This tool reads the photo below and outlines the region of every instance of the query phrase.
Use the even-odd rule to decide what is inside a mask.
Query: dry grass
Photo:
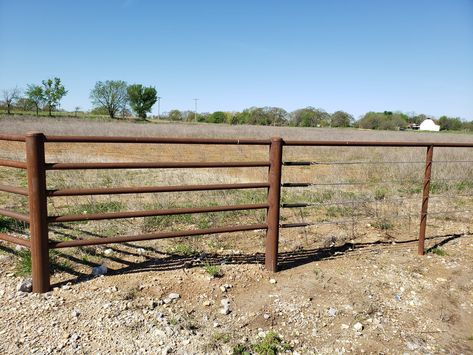
[[[285,147],[284,160],[308,160],[325,163],[309,167],[284,167],[283,182],[309,182],[321,185],[305,189],[283,189],[284,202],[310,202],[318,204],[308,209],[282,209],[282,222],[320,222],[315,226],[304,229],[282,229],[281,234],[281,246],[284,250],[323,244],[334,245],[359,238],[398,240],[415,237],[418,225],[425,154],[425,148],[359,148],[347,147],[331,148]],[[326,129],[213,125],[205,124],[141,124],[122,122],[85,122],[72,119],[43,119],[1,119],[0,132],[19,133],[38,129],[48,134],[166,136],[199,137],[265,138],[273,136],[303,140],[364,140],[473,142],[473,135],[408,132],[380,132],[346,129]],[[267,147],[225,146],[197,146],[114,144],[47,144],[47,162],[121,161],[246,161],[267,159]],[[153,170],[143,169],[123,171],[48,171],[48,188],[171,185],[267,181],[267,169],[173,169]],[[435,149],[434,159],[441,162],[434,164],[430,213],[455,210],[470,211],[445,215],[441,213],[429,217],[429,235],[461,230],[472,227],[473,163],[454,163],[454,161],[472,160],[471,149]],[[48,208],[51,215],[122,210],[139,210],[153,208],[192,207],[260,202],[265,200],[265,190],[149,194],[135,195],[68,197],[50,199]],[[264,220],[264,211],[244,211],[228,213],[74,223],[52,226],[52,239],[82,238],[86,235],[109,236],[172,229],[176,230],[259,222]],[[261,251],[264,233],[246,234],[242,241],[241,233],[229,238],[223,244],[220,236],[186,240],[196,249],[214,250],[216,245],[231,249]],[[24,187],[26,182],[24,172],[0,167],[0,183]],[[0,158],[24,160],[24,153],[21,143],[0,142]],[[0,206],[25,211],[26,199],[0,192]],[[165,250],[179,241],[151,242]],[[370,164],[337,164],[343,162],[365,162]]]

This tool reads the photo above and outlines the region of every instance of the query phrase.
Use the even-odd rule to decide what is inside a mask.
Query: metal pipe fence
[[[353,181],[324,183],[290,182],[282,182],[282,173],[283,167],[288,169],[299,166],[372,164],[424,164],[418,245],[418,254],[424,255],[432,166],[436,163],[450,163],[450,161],[433,161],[433,147],[452,148],[473,148],[473,143],[462,143],[351,141],[284,141],[280,136],[270,140],[244,139],[220,139],[89,136],[52,136],[37,132],[32,132],[25,135],[0,134],[0,141],[23,142],[26,155],[26,162],[4,159],[0,159],[0,167],[15,169],[26,169],[28,188],[0,184],[0,192],[15,194],[28,197],[29,214],[21,213],[2,208],[0,214],[29,224],[30,232],[29,240],[5,233],[0,233],[1,240],[31,248],[33,292],[42,293],[50,289],[49,261],[49,249],[160,239],[259,230],[265,230],[265,268],[272,272],[277,272],[278,260],[279,230],[289,228],[303,228],[314,225],[328,223],[352,223],[352,220],[344,221],[305,222],[281,223],[280,208],[301,208],[326,205],[323,203],[316,203],[297,201],[292,203],[282,202],[282,189],[293,188],[352,186],[362,185],[370,183]],[[45,151],[48,143],[97,143],[110,144],[125,143],[129,144],[228,145],[268,146],[268,161],[203,162],[167,162],[45,163]],[[52,170],[116,169],[170,169],[218,168],[268,168],[268,181],[252,183],[132,187],[62,189],[48,189],[46,171]],[[151,193],[231,190],[244,190],[247,189],[266,189],[267,193],[266,203],[242,204],[217,206],[83,214],[48,215],[48,199],[62,196],[142,194]],[[182,231],[162,231],[144,234],[100,238],[59,241],[50,240],[48,234],[50,224],[62,222],[115,219],[186,214],[222,212],[245,210],[266,210],[266,221],[262,223],[228,226]],[[283,147],[381,147],[426,148],[425,161],[283,161]],[[376,200],[360,201],[338,201],[331,204],[352,205],[357,203],[376,202]],[[462,160],[461,163],[470,163],[470,160]]]

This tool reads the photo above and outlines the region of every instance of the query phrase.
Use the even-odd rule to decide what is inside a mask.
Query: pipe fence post
[[[419,255],[425,255],[425,240],[426,228],[428,212],[428,207],[430,188],[431,175],[433,154],[433,145],[427,147],[425,169],[423,185],[423,192],[421,212],[420,225],[419,231],[418,252]]]
[[[279,232],[280,206],[281,179],[282,165],[283,140],[279,137],[274,137],[271,141],[269,156],[270,164],[268,178],[269,182],[268,197],[268,202],[267,223],[268,227],[266,236],[265,247],[265,267],[268,271],[275,272],[277,271],[278,248]]]
[[[49,262],[49,249],[47,211],[46,180],[44,143],[45,137],[43,133],[37,132],[29,132],[26,136],[26,156],[28,183],[29,201],[30,234],[31,242],[32,276],[33,293],[43,293],[49,291],[50,287]]]

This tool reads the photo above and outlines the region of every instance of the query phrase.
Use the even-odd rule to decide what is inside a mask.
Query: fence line
[[[25,135],[0,134],[0,141],[25,142],[26,162],[0,159],[0,167],[27,169],[28,187],[24,188],[0,184],[0,191],[29,197],[29,213],[25,214],[0,208],[0,214],[30,224],[30,240],[20,238],[4,233],[0,233],[1,240],[31,248],[33,287],[33,291],[40,293],[48,291],[50,287],[49,270],[49,249],[138,241],[256,230],[266,230],[265,249],[265,268],[273,272],[277,271],[278,259],[279,232],[281,228],[302,228],[322,223],[339,223],[335,222],[281,223],[280,208],[317,206],[326,204],[294,202],[290,204],[281,202],[281,188],[295,187],[357,185],[365,184],[356,182],[322,183],[281,182],[283,166],[331,164],[393,164],[397,163],[416,164],[421,163],[425,164],[422,193],[418,246],[418,254],[424,254],[427,217],[430,213],[428,211],[432,165],[436,163],[450,163],[450,161],[433,161],[433,147],[460,148],[473,148],[473,143],[394,142],[366,141],[285,141],[279,137],[268,139],[215,139],[193,138],[120,137],[106,136],[52,136],[37,132],[32,132]],[[45,145],[54,143],[153,144],[180,144],[269,146],[268,161],[204,162],[166,162],[58,163],[45,163]],[[220,168],[262,168],[268,168],[268,178],[266,182],[250,183],[194,185],[66,189],[47,190],[46,170],[115,169]],[[74,215],[48,216],[47,199],[61,196],[103,195],[224,190],[258,189],[267,189],[267,203],[187,208],[178,208],[125,212],[116,212]],[[65,241],[50,241],[48,237],[48,225],[52,223],[91,220],[115,219],[154,216],[248,210],[266,209],[267,213],[265,223],[165,232]],[[387,147],[426,148],[426,156],[423,162],[392,161],[319,162],[311,161],[301,162],[283,161],[283,150],[285,146],[328,147]],[[359,203],[364,201],[342,201],[347,204]]]

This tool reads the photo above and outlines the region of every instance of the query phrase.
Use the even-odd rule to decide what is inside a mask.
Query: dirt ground
[[[19,292],[16,288],[21,279],[14,276],[15,252],[2,244],[0,284],[0,330],[3,340],[0,345],[0,352],[9,354],[28,353],[48,354],[53,353],[133,353],[152,354],[159,353],[194,354],[238,353],[238,345],[249,349],[262,342],[270,330],[279,335],[285,351],[302,354],[319,353],[450,354],[473,353],[473,234],[467,232],[463,234],[445,234],[428,240],[429,246],[443,253],[430,253],[422,257],[416,255],[417,245],[411,240],[394,242],[374,237],[334,246],[301,249],[280,254],[280,272],[272,274],[263,269],[264,259],[262,253],[243,253],[237,250],[214,254],[204,253],[189,255],[163,253],[150,242],[136,245],[102,247],[97,253],[108,268],[106,276],[91,276],[93,264],[71,257],[70,262],[75,274],[59,271],[53,274],[53,290],[43,295]],[[211,266],[217,266],[219,275],[211,277]],[[229,303],[228,312],[223,312],[222,299]],[[248,236],[257,244],[261,236]],[[179,298],[169,300],[170,293],[177,293]]]

